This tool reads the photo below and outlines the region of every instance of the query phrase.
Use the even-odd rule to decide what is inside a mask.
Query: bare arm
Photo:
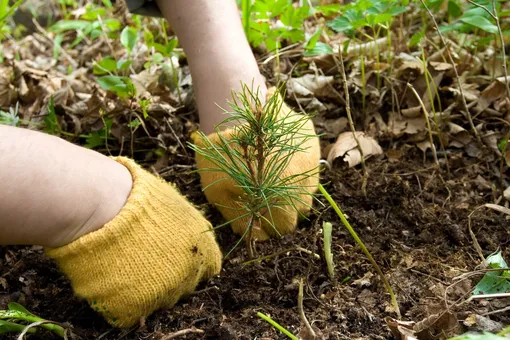
[[[13,244],[34,244],[53,247],[66,244],[85,233],[98,229],[113,218],[124,205],[131,189],[132,180],[129,171],[123,166],[105,156],[93,151],[73,145],[59,138],[34,131],[0,125],[0,245]]]
[[[259,71],[257,63],[249,45],[244,32],[235,0],[156,0],[163,14],[177,34],[186,53],[192,75],[194,88],[199,112],[201,129],[206,133],[213,132],[214,126],[226,118],[217,105],[228,110],[227,100],[231,99],[231,90],[241,91],[241,82],[251,86],[253,81],[255,89],[260,86],[260,100],[265,101],[266,87],[265,82]]]

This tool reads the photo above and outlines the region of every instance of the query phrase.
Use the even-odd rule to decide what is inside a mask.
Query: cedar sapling
[[[275,209],[296,211],[305,218],[296,205],[304,205],[311,209],[314,209],[301,198],[311,195],[311,189],[302,184],[303,180],[318,173],[319,167],[304,172],[290,175],[284,173],[295,154],[304,151],[306,142],[318,136],[302,129],[312,117],[304,114],[284,113],[281,109],[283,104],[277,91],[263,104],[259,97],[259,91],[242,84],[242,91],[232,93],[233,100],[229,102],[230,110],[221,109],[229,116],[215,127],[218,141],[212,142],[203,132],[197,132],[196,144],[190,143],[190,147],[214,166],[198,170],[223,172],[226,176],[203,188],[204,191],[219,182],[230,178],[244,193],[236,202],[229,202],[230,207],[222,206],[225,208],[234,209],[239,212],[238,217],[215,228],[218,228],[241,219],[247,220],[246,228],[242,236],[227,256],[244,240],[250,259],[255,256],[253,245],[254,240],[253,231],[269,226],[280,236],[273,219]],[[226,138],[222,133],[223,127],[231,127],[232,133]]]

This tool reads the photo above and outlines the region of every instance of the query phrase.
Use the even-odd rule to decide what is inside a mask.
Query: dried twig
[[[314,331],[306,317],[303,306],[303,279],[300,279],[298,297],[298,308],[300,316],[300,317],[305,326],[309,336],[311,339],[315,339],[316,335]]]
[[[408,83],[407,84],[407,85],[411,90],[414,94],[418,100],[422,108],[425,119],[427,126],[429,138],[429,140],[433,155],[435,163],[438,168],[440,167],[440,163],[439,165],[436,149],[433,140],[432,132],[429,119],[429,115],[423,102],[417,92],[414,88],[412,84]]]
[[[189,334],[203,334],[205,333],[203,330],[195,328],[187,328],[189,329],[184,329],[167,335],[162,337],[160,340],[166,340],[175,339],[175,338]]]
[[[453,68],[458,87],[459,87],[460,94],[466,118],[467,118],[471,129],[477,140],[480,146],[484,145],[473,122],[465,97],[460,78],[458,71],[456,67],[455,62],[447,44],[434,17],[434,16],[426,4],[424,0],[420,0],[420,1],[426,10],[433,23],[437,33],[439,36],[444,47],[446,51],[450,62]]]
[[[348,89],[347,79],[346,75],[342,51],[339,51],[338,55],[340,60],[339,66],[342,77],[344,91],[346,104],[346,111],[349,123],[352,133],[354,139],[357,145],[358,149],[360,153],[362,169],[363,172],[362,185],[361,189],[364,196],[366,196],[366,189],[368,177],[368,174],[365,162],[364,155],[361,145],[357,137],[355,128],[350,108],[350,97]],[[335,62],[337,61],[335,57]]]

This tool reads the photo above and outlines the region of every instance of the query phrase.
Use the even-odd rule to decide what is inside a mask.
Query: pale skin
[[[126,168],[113,160],[96,152],[74,145],[59,138],[28,130],[0,125],[0,245],[28,244],[55,247],[66,245],[83,235],[99,229],[114,218],[125,204],[132,187],[132,177]],[[242,82],[259,89],[261,100],[265,97],[266,87],[244,33],[235,0],[157,0],[163,14],[175,31],[187,55],[192,75],[196,101],[198,106],[201,130],[208,134],[214,131],[214,126],[226,118],[219,106],[227,108],[233,90],[240,91]]]

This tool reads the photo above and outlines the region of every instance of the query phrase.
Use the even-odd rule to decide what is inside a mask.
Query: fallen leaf
[[[331,165],[336,158],[343,158],[344,161],[348,163],[349,167],[353,167],[361,163],[361,156],[355,139],[352,132],[345,132],[340,134],[337,140],[329,152],[327,160]],[[382,149],[379,145],[376,140],[371,137],[365,135],[365,133],[357,130],[355,133],[361,147],[365,159],[367,159],[373,155],[378,155],[383,153]]]
[[[334,80],[334,76],[325,76],[319,75],[307,74],[303,76],[296,78],[290,78],[287,82],[287,90],[290,96],[294,95],[298,97],[319,96],[327,96],[330,91],[328,87],[332,84]]]

